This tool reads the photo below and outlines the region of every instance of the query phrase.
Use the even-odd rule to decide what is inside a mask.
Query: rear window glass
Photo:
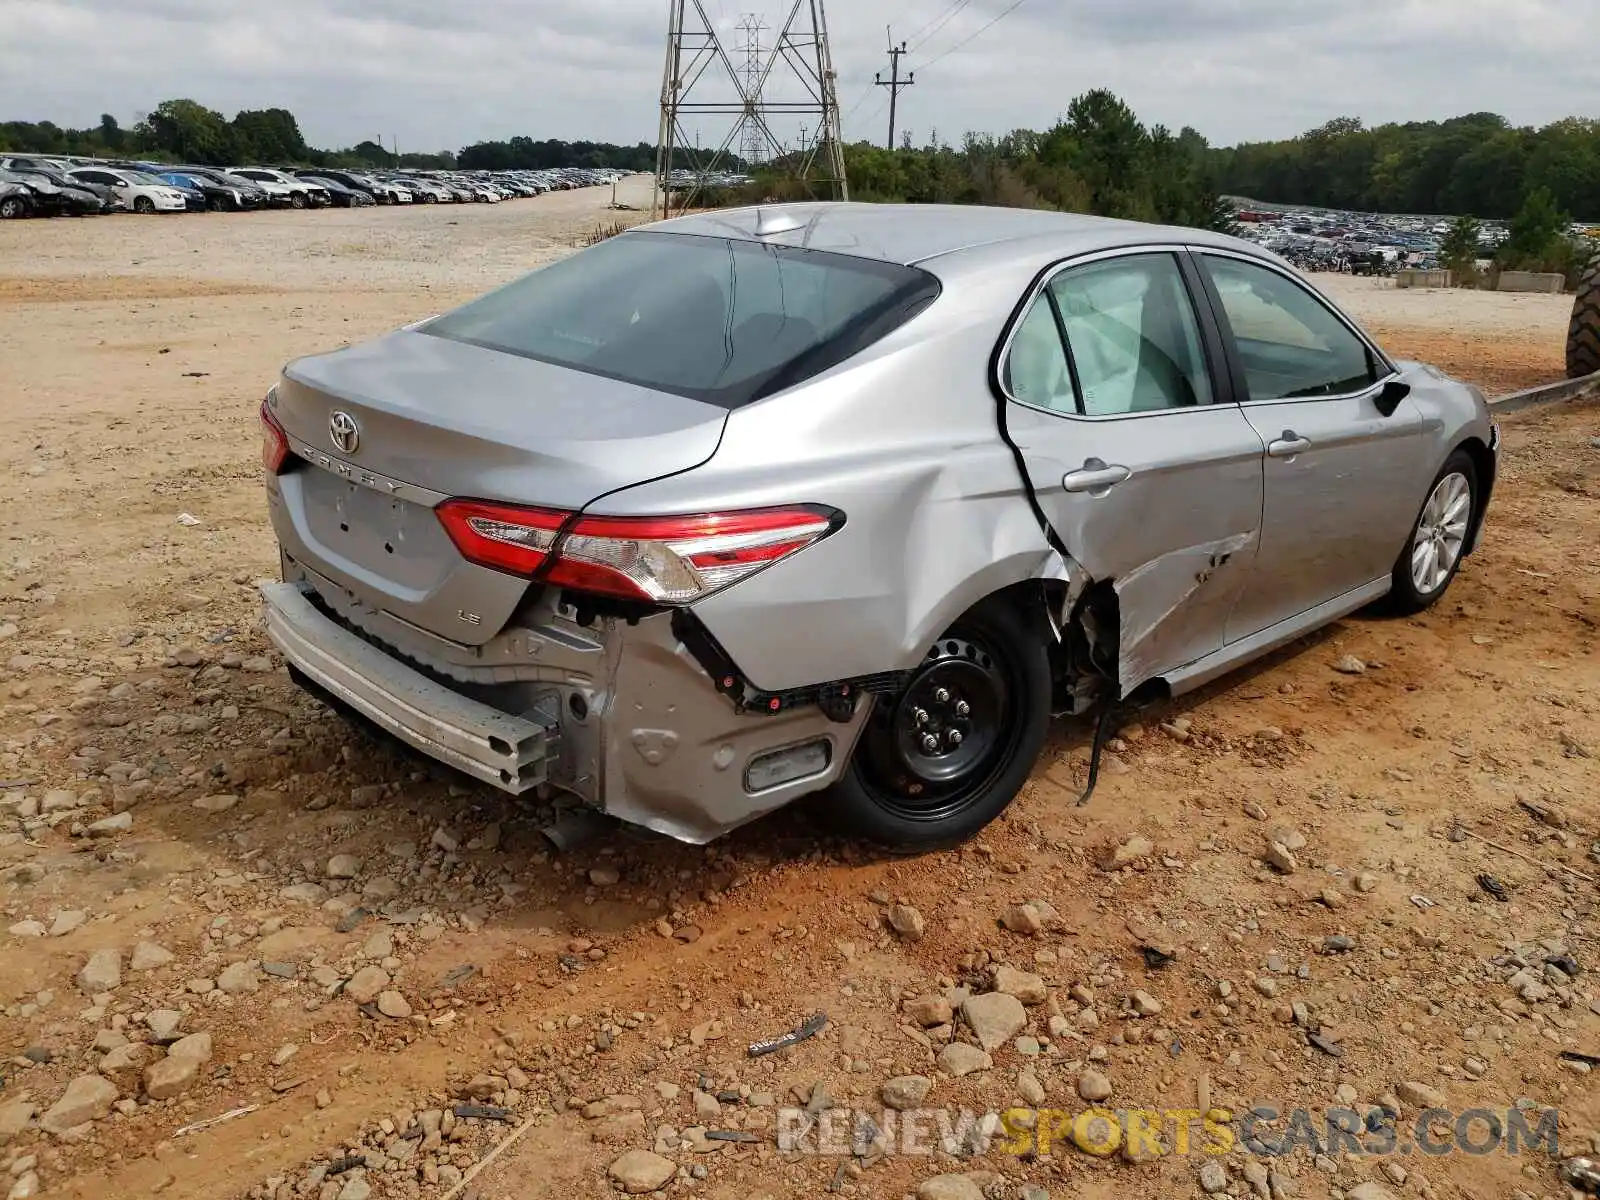
[[[937,280],[919,269],[850,256],[711,236],[638,232],[617,236],[533,273],[424,325],[421,332],[548,362],[732,408],[796,384],[852,356],[908,320],[939,294]]]

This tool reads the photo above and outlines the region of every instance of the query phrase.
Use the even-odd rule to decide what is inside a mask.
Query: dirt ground
[[[871,1110],[891,1077],[931,1079],[927,1109],[1083,1108],[1102,1082],[1120,1110],[1397,1109],[1404,1133],[1420,1108],[1558,1111],[1562,1152],[1599,1151],[1600,1088],[1579,1054],[1600,1055],[1600,815],[1594,754],[1600,751],[1600,404],[1583,400],[1513,415],[1485,543],[1437,609],[1410,621],[1358,615],[1121,732],[1091,805],[1071,806],[1086,777],[1088,730],[1062,724],[1019,802],[970,846],[907,859],[820,837],[803,813],[784,814],[701,850],[621,831],[559,855],[537,834],[552,808],[465,785],[350,728],[293,688],[260,630],[254,583],[277,569],[258,479],[256,405],[281,362],[421,318],[566,250],[609,214],[607,190],[482,206],[0,224],[0,1061],[0,1186],[16,1197],[288,1198],[609,1196],[608,1169],[626,1151],[645,1177],[663,1156],[671,1193],[729,1200],[838,1194],[880,1198],[1190,1196],[1207,1189],[1266,1197],[1566,1197],[1549,1152],[1366,1156],[1303,1140],[1279,1156],[1183,1154],[1173,1127],[1161,1153],[1095,1157],[1065,1143],[979,1156],[781,1152],[774,1144],[783,1106]],[[1560,377],[1565,299],[1396,290],[1371,280],[1323,281],[1397,354],[1430,360],[1496,394]],[[970,1036],[947,1018],[951,989],[986,990],[1001,965],[1027,1016],[971,1074],[939,1051]],[[745,1048],[821,1012],[827,1028],[801,1045],[753,1059]],[[1038,899],[1036,933],[1001,927],[1008,908]]]

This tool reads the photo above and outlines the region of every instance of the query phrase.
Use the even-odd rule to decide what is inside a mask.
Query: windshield
[[[733,408],[798,383],[854,355],[912,317],[938,295],[938,282],[924,271],[869,259],[720,237],[629,232],[537,271],[421,327],[424,333],[536,359]]]
[[[126,177],[138,184],[149,186],[165,186],[165,181],[152,174],[130,171],[124,173]]]

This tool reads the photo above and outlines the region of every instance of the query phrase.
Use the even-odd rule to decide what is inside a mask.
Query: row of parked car
[[[129,211],[144,214],[193,211],[247,211],[269,207],[316,208],[395,204],[484,203],[610,183],[627,174],[618,170],[577,168],[483,172],[447,171],[352,171],[330,168],[215,167],[100,160],[31,154],[0,156],[0,219]]]

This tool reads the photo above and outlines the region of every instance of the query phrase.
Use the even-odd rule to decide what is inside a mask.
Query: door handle
[[[1293,430],[1285,430],[1278,439],[1271,441],[1267,448],[1268,455],[1275,458],[1292,458],[1310,448],[1311,440],[1300,437]]]
[[[1068,473],[1063,478],[1063,487],[1068,492],[1102,494],[1130,477],[1132,473],[1130,469],[1121,465],[1108,465],[1095,457],[1087,460],[1082,468]]]

